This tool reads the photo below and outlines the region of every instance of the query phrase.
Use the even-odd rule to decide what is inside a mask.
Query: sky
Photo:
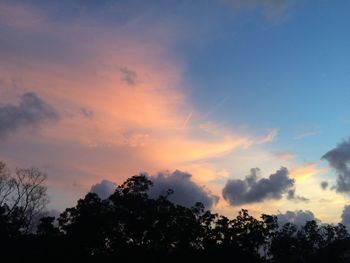
[[[132,175],[146,172],[154,182],[153,197],[166,188],[174,188],[173,201],[187,206],[198,199],[215,212],[234,217],[241,208],[247,208],[254,216],[263,213],[290,215],[304,213],[327,223],[343,222],[350,225],[350,140],[350,109],[348,105],[350,94],[350,36],[348,32],[350,2],[341,0],[254,0],[136,1],[132,0],[70,1],[13,1],[0,0],[0,158],[13,170],[17,167],[36,167],[48,174],[47,183],[51,209],[61,210],[73,204],[91,190],[99,192],[103,195]]]

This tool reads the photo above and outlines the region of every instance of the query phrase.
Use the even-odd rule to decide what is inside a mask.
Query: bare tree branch
[[[16,169],[15,175],[12,175],[3,162],[0,162],[0,206],[4,206],[8,207],[8,215],[15,214],[20,217],[19,219],[24,222],[22,231],[27,232],[31,231],[33,224],[33,218],[44,209],[48,201],[46,192],[47,188],[44,185],[47,175],[36,168]]]

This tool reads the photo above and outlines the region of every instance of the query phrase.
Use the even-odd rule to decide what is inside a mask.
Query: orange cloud
[[[49,33],[41,32],[57,39],[68,38],[66,50],[56,51],[49,55],[29,54],[25,56],[7,55],[0,63],[1,92],[7,96],[0,96],[0,103],[10,103],[15,101],[17,96],[27,91],[34,91],[60,112],[61,120],[56,124],[46,126],[35,134],[24,131],[16,135],[7,148],[2,147],[0,154],[6,155],[5,148],[8,155],[15,146],[24,149],[10,154],[11,158],[19,160],[38,167],[49,167],[48,172],[53,171],[50,186],[65,188],[61,185],[79,185],[86,190],[92,185],[103,178],[118,182],[140,171],[156,172],[165,169],[183,169],[194,174],[194,179],[203,183],[228,175],[226,170],[214,168],[208,160],[212,161],[219,157],[227,157],[233,151],[272,141],[277,134],[277,130],[271,130],[267,135],[256,138],[248,133],[240,133],[229,127],[206,121],[197,117],[201,115],[192,104],[183,81],[182,62],[169,51],[169,43],[173,37],[165,30],[153,37],[152,32],[146,32],[136,35],[128,33],[129,25],[109,29],[108,33],[100,28],[63,28],[48,21],[47,27],[53,26],[55,30]],[[9,19],[9,23],[18,30],[22,30],[23,22],[14,23]],[[205,162],[205,168],[201,169],[196,164]],[[35,150],[36,156],[30,155]]]
[[[52,105],[59,109],[63,116],[62,121],[56,126],[46,127],[42,134],[51,140],[66,142],[73,141],[89,147],[136,147],[151,162],[156,162],[159,166],[171,168],[183,162],[197,161],[207,158],[212,158],[224,155],[235,149],[248,147],[255,142],[260,143],[271,141],[276,134],[275,129],[262,138],[255,139],[247,135],[240,135],[227,128],[221,127],[212,122],[209,126],[204,123],[191,123],[196,114],[182,84],[181,64],[165,50],[164,43],[136,39],[126,36],[122,38],[108,36],[101,40],[91,41],[82,45],[82,63],[77,67],[75,62],[65,61],[61,63],[46,61],[22,61],[21,66],[14,63],[2,64],[2,77],[9,82],[14,76],[19,75],[25,84],[22,90],[33,90],[39,94]],[[128,83],[125,79],[126,69],[133,73],[133,84]],[[83,113],[87,111],[91,113],[88,117]]]
[[[274,151],[271,153],[279,159],[283,161],[287,161],[291,160],[296,156],[291,152],[275,151]]]
[[[319,169],[318,169],[315,163],[307,163],[293,168],[292,168],[290,172],[292,178],[296,179],[298,181],[302,181],[307,179],[323,171]]]

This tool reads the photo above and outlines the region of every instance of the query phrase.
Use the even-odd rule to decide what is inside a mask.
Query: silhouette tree
[[[55,217],[47,216],[48,217],[43,217],[40,219],[40,223],[38,224],[36,232],[38,236],[52,237],[59,236],[61,233],[58,228],[54,225]]]
[[[34,168],[24,169],[16,169],[15,173],[13,176],[3,162],[0,162],[0,204],[8,217],[14,222],[18,224],[21,223],[18,227],[21,232],[29,233],[33,227],[33,220],[45,207],[48,201],[46,192],[47,188],[43,184],[47,177],[46,175],[39,170]]]
[[[29,230],[28,225],[32,223],[33,217],[46,203],[46,188],[42,185],[46,176],[36,169],[27,169],[17,170],[14,176],[1,163],[0,168],[0,239],[3,257],[10,256],[14,260],[32,259],[46,261],[93,260],[107,262],[125,258],[130,262],[137,261],[159,261],[177,262],[181,260],[230,260],[234,262],[285,262],[289,263],[304,262],[350,262],[350,236],[344,225],[320,225],[315,221],[310,221],[299,227],[290,223],[279,227],[276,216],[263,214],[259,219],[254,218],[244,209],[233,219],[205,210],[203,204],[197,203],[190,208],[174,204],[168,198],[174,192],[170,189],[156,199],[149,198],[148,193],[153,184],[147,175],[142,174],[129,178],[116,188],[115,192],[106,199],[101,199],[96,193],[89,193],[77,202],[76,206],[64,210],[56,221],[54,217],[42,217],[34,232]]]

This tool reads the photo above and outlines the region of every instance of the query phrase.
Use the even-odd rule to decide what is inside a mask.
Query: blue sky
[[[179,52],[188,59],[186,76],[197,88],[192,90],[195,103],[205,111],[208,106],[220,104],[212,115],[223,121],[246,126],[258,131],[277,127],[280,132],[276,147],[291,147],[303,155],[303,158],[316,160],[322,156],[325,151],[334,145],[335,138],[347,138],[349,131],[348,119],[349,114],[348,103],[349,87],[349,37],[346,33],[349,19],[346,11],[349,3],[345,1],[332,2],[328,1],[307,2],[298,1],[280,16],[272,20],[267,18],[257,8],[250,12],[246,10],[234,15],[230,9],[224,6],[219,14],[210,23],[222,19],[218,26],[219,33],[213,33],[213,38],[198,47],[196,43]],[[312,138],[306,138],[300,141],[294,139],[303,134],[313,134]]]

